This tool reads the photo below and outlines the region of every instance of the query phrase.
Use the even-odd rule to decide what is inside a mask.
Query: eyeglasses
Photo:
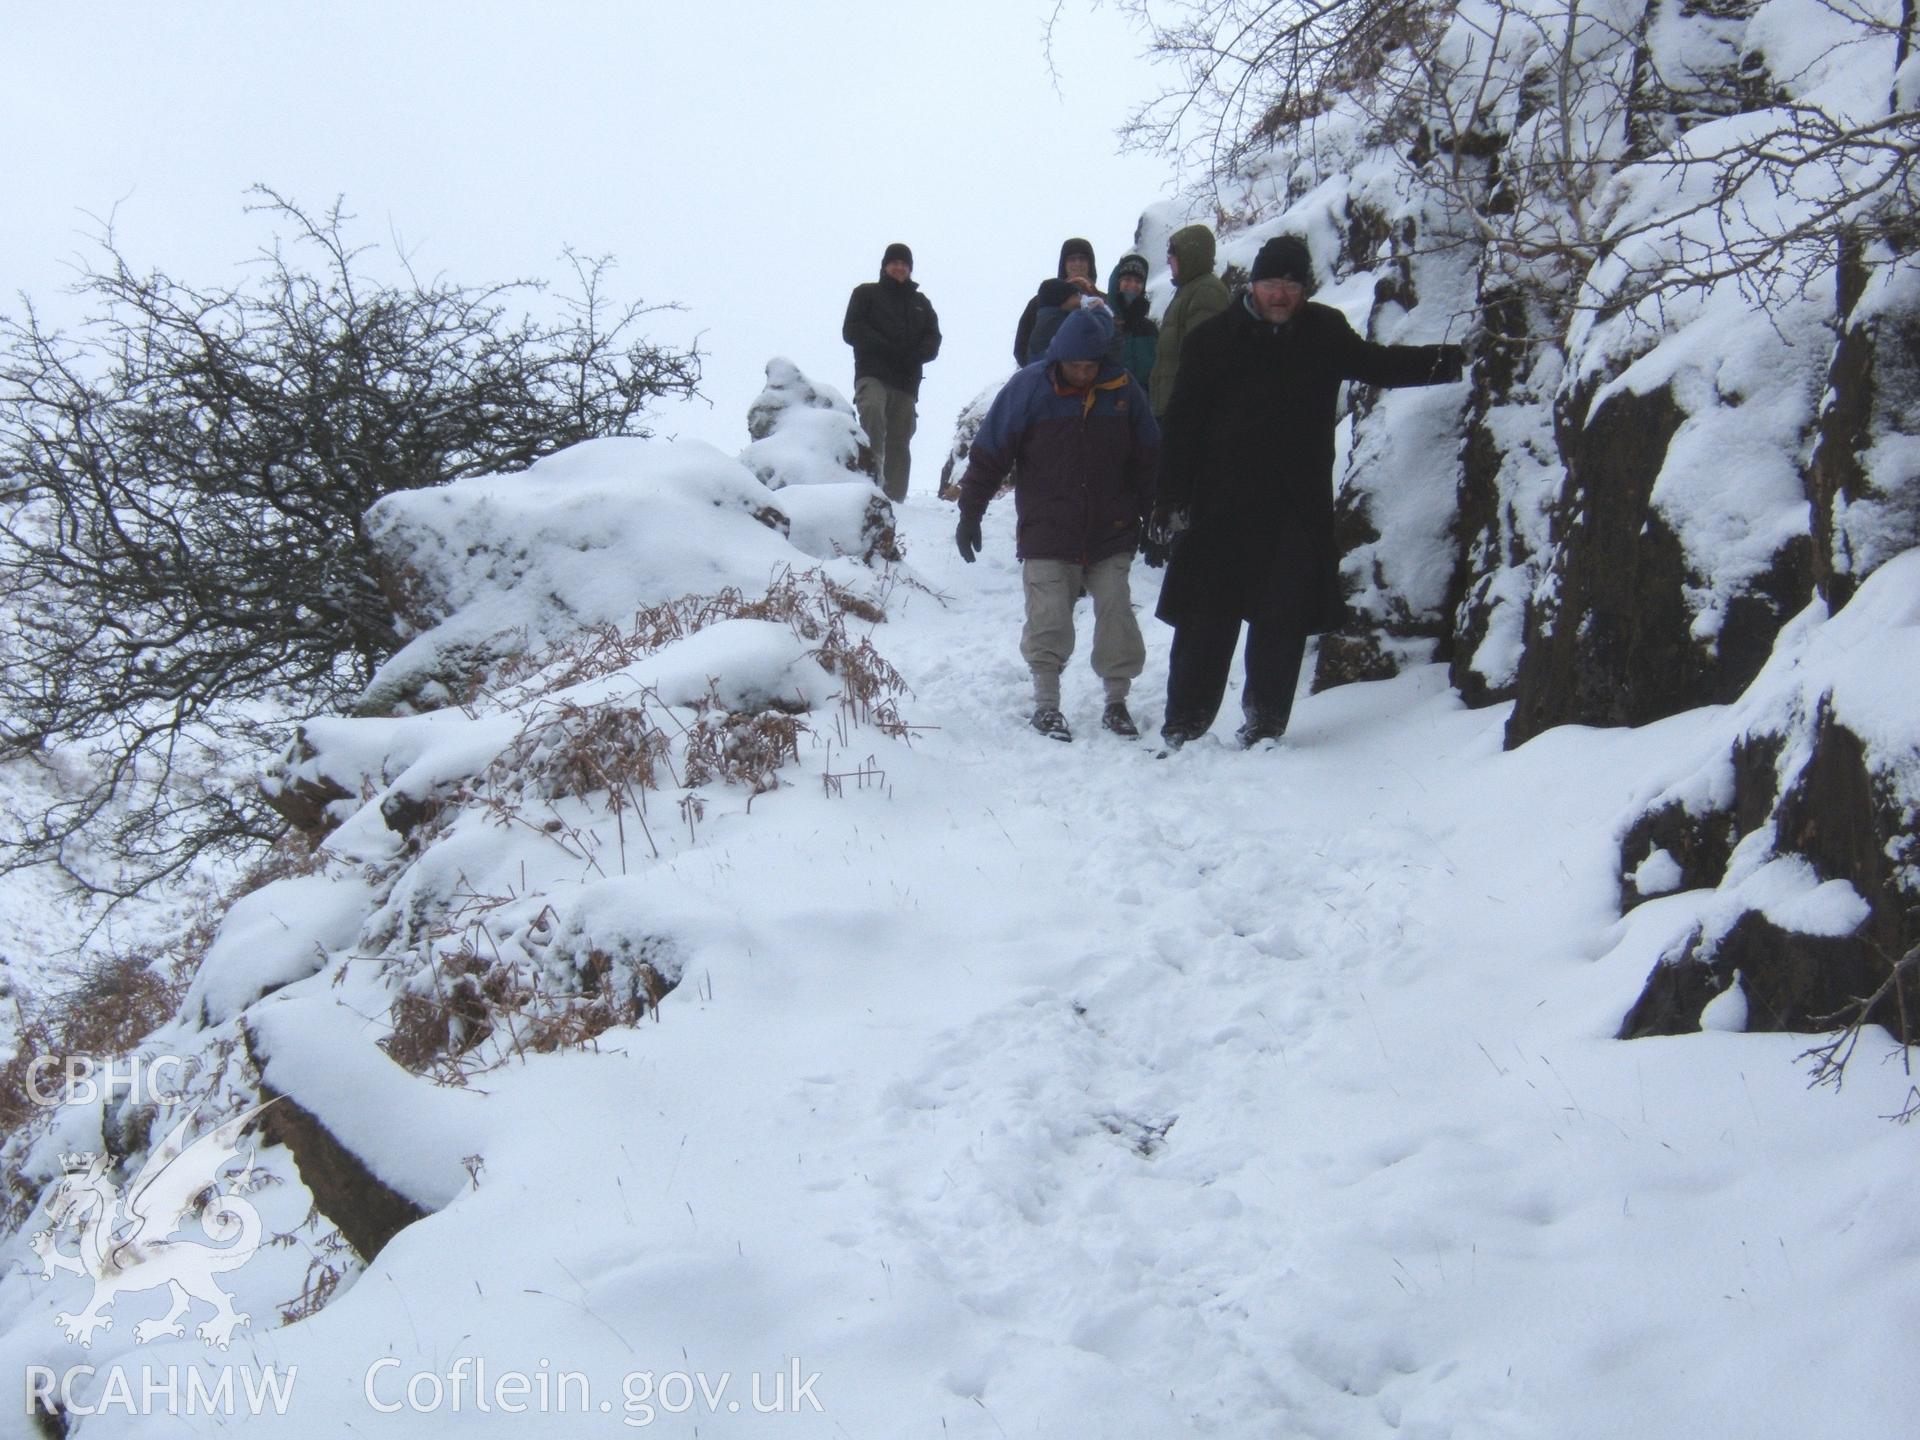
[[[1255,287],[1266,287],[1267,293],[1280,294],[1295,298],[1304,295],[1306,287],[1303,283],[1295,280],[1280,278],[1268,278],[1255,282]]]

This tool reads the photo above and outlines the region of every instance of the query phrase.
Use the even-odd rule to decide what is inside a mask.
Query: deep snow
[[[280,1068],[389,1140],[388,1163],[452,1203],[402,1234],[322,1313],[292,1328],[268,1329],[301,1268],[267,1253],[246,1271],[255,1323],[224,1356],[190,1338],[124,1350],[140,1301],[92,1354],[64,1344],[51,1316],[83,1292],[10,1267],[4,1364],[299,1367],[293,1401],[273,1434],[579,1435],[655,1427],[672,1434],[873,1436],[1746,1437],[1900,1434],[1920,1397],[1909,1353],[1920,1319],[1912,1134],[1883,1120],[1907,1095],[1901,1067],[1863,1054],[1841,1093],[1807,1090],[1796,1037],[1717,1033],[1625,1043],[1610,1038],[1688,897],[1664,897],[1617,918],[1614,826],[1727,718],[1705,710],[1630,732],[1564,728],[1503,754],[1504,708],[1465,710],[1436,667],[1303,699],[1280,747],[1243,755],[1218,733],[1171,758],[1095,732],[1099,690],[1080,653],[1066,678],[1066,709],[1084,738],[1062,747],[1028,732],[1009,501],[991,508],[979,565],[952,553],[952,507],[917,497],[901,511],[912,575],[872,638],[910,682],[911,743],[860,733],[885,779],[827,794],[819,776],[849,758],[806,749],[785,790],[716,806],[694,839],[602,896],[665,917],[686,939],[685,978],[651,1023],[601,1036],[598,1052],[532,1057],[449,1092],[368,1061],[383,1019],[344,1007],[323,972],[256,1007]],[[465,1356],[500,1372],[587,1374],[592,1410],[476,1414],[471,1377],[457,1414],[446,1377]],[[224,1434],[226,1421],[100,1414],[78,1434]],[[1136,712],[1157,719],[1169,632],[1153,621]],[[819,1377],[797,1414],[754,1414],[774,1374]],[[443,1377],[440,1409],[386,1414],[418,1372]],[[1136,568],[1135,601],[1149,611],[1158,576]],[[687,1374],[731,1385],[710,1408]],[[296,1223],[296,1184],[273,1201]]]

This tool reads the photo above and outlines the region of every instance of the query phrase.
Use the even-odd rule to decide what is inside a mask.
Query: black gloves
[[[983,547],[980,519],[961,515],[956,532],[956,542],[961,558],[967,563],[973,563]]]
[[[1459,381],[1463,376],[1467,360],[1465,350],[1458,345],[1446,344],[1437,347],[1438,355],[1435,370],[1435,381],[1440,382]]]
[[[1146,524],[1142,547],[1142,557],[1150,568],[1159,568],[1167,562],[1176,536],[1188,528],[1188,514],[1184,508],[1162,504],[1154,508]]]

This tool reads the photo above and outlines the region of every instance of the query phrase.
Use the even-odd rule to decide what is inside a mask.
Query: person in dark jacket
[[[1314,277],[1308,249],[1300,238],[1283,234],[1262,246],[1244,297],[1193,331],[1184,348],[1176,387],[1167,410],[1152,529],[1161,536],[1179,530],[1156,613],[1174,628],[1163,738],[1171,750],[1208,731],[1222,701],[1241,625],[1248,624],[1241,745],[1279,737],[1287,725],[1308,635],[1336,626],[1342,613],[1332,483],[1339,388],[1344,380],[1391,388],[1458,381],[1465,354],[1454,345],[1389,346],[1363,340],[1336,309],[1309,301]]]
[[[885,249],[879,280],[854,287],[843,323],[843,340],[854,349],[854,403],[874,454],[885,493],[895,503],[906,498],[910,468],[910,442],[917,423],[917,401],[924,365],[937,357],[942,340],[935,311],[911,277],[913,256],[908,246],[896,242]]]
[[[1089,242],[1076,236],[1062,243],[1056,279],[1071,283],[1085,295],[1104,299],[1094,284],[1095,266],[1094,253]],[[1014,348],[1015,364],[1023,367],[1046,353],[1044,349],[1033,347],[1031,335],[1042,309],[1040,297],[1037,293],[1026,305],[1017,324]]]
[[[1150,303],[1145,292],[1149,266],[1145,257],[1136,252],[1128,252],[1116,265],[1109,279],[1108,294],[1122,341],[1121,362],[1131,375],[1144,386],[1148,386],[1155,365],[1160,328],[1150,316]]]
[[[1016,460],[1017,557],[1022,561],[1026,617],[1021,650],[1032,674],[1035,706],[1030,723],[1045,736],[1064,741],[1073,738],[1060,707],[1060,675],[1074,648],[1073,605],[1083,591],[1092,597],[1094,613],[1092,663],[1104,686],[1103,728],[1129,739],[1139,734],[1125,705],[1131,682],[1145,667],[1145,646],[1132,610],[1129,575],[1141,522],[1150,504],[1160,437],[1144,389],[1123,370],[1105,359],[1112,337],[1112,317],[1103,309],[1085,308],[1065,318],[1044,361],[1020,370],[997,395],[974,441],[960,488],[960,518],[955,538],[962,558],[971,564],[981,548],[981,517]]]
[[[1087,299],[1085,291],[1066,280],[1050,277],[1041,282],[1035,298],[1035,317],[1028,336],[1028,349],[1025,364],[1032,364],[1044,359],[1055,335],[1067,316]]]

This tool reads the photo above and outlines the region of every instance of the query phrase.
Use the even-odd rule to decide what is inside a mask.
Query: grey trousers
[[[1026,616],[1021,653],[1032,671],[1036,706],[1059,707],[1061,673],[1075,646],[1073,608],[1082,591],[1092,598],[1094,617],[1092,668],[1103,680],[1107,702],[1124,701],[1132,679],[1143,673],[1146,655],[1144,641],[1131,605],[1130,584],[1132,557],[1130,550],[1084,566],[1066,560],[1025,560],[1023,568]]]
[[[897,502],[906,499],[910,466],[910,442],[917,425],[916,397],[910,392],[894,388],[871,376],[856,379],[854,391],[854,404],[872,449],[883,488],[889,499]]]

